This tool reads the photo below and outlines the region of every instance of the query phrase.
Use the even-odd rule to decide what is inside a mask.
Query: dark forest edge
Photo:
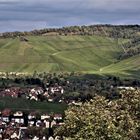
[[[36,35],[101,35],[105,34],[105,36],[117,38],[128,38],[133,37],[137,34],[136,33],[140,31],[140,25],[93,25],[87,26],[83,25],[85,26],[74,26],[58,28],[48,28],[37,30],[35,30],[27,32],[28,31],[21,32],[17,31],[13,32],[9,32],[1,33],[0,36],[1,37],[5,38],[9,38],[21,36]],[[105,33],[106,31],[106,35]]]

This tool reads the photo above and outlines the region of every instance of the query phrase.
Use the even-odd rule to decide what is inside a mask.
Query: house
[[[5,109],[4,111],[3,109],[1,116],[1,120],[5,122],[9,122],[11,120],[9,118],[11,114],[11,110],[9,109]]]
[[[48,97],[49,97],[49,93],[46,91],[43,95],[43,96]]]
[[[64,89],[62,87],[61,92],[62,95],[64,93]]]
[[[31,112],[28,116],[28,125],[31,126],[35,126],[36,118],[36,113],[35,112]]]
[[[8,95],[11,96],[13,98],[17,98],[18,96],[19,95],[15,92],[12,92]]]
[[[49,91],[49,88],[47,86],[46,91]],[[49,85],[49,84],[48,83],[48,85]]]
[[[121,87],[117,87],[118,89],[125,90],[130,90],[134,91],[136,89],[133,87],[127,87],[123,86]]]
[[[36,93],[34,94],[38,95],[43,93],[43,89],[41,87],[37,87],[30,90],[31,93]]]
[[[47,139],[49,140],[54,140],[54,138],[52,136]]]
[[[7,127],[5,130],[3,137],[4,135],[4,139],[10,139],[10,137],[15,131],[16,130],[12,127]]]
[[[38,96],[36,94],[32,94],[30,97],[30,100],[38,101]]]
[[[28,120],[28,126],[32,127],[33,126],[35,125],[35,120]]]
[[[46,137],[44,136],[43,135],[42,140],[46,140]]]
[[[59,103],[65,102],[61,99],[60,98]]]
[[[44,120],[45,127],[48,128],[50,127],[50,121],[46,120]]]
[[[6,127],[7,125],[8,124],[0,119],[0,129]]]
[[[36,123],[36,127],[39,127],[43,125],[43,124],[41,120],[37,120]]]
[[[62,120],[62,115],[60,114],[55,114],[54,116],[54,120]]]
[[[47,114],[43,114],[42,116],[41,114],[41,120],[49,119],[50,117],[51,116]]]
[[[36,92],[39,96],[39,94],[43,94],[44,91],[43,90],[41,87],[37,87],[36,90]]]
[[[61,139],[58,135],[57,137],[56,135],[55,140],[60,140]]]
[[[53,102],[55,100],[53,98],[49,97],[48,100],[49,102]]]
[[[35,136],[34,136],[32,140],[39,140],[39,137]]]
[[[36,113],[35,112],[31,112],[28,116],[28,119],[31,120],[36,118]]]
[[[31,93],[35,93],[36,91],[34,88],[30,90]]]
[[[76,102],[72,104],[76,106],[81,106],[82,104],[82,102]]]
[[[11,120],[9,125],[14,126],[12,127],[16,126],[16,124],[14,120]]]
[[[23,112],[19,111],[16,112],[12,115],[15,117],[22,117],[23,116]]]
[[[18,138],[22,140],[26,139],[26,134],[28,130],[28,128],[26,127],[20,127],[19,130],[19,134],[20,138]]]
[[[16,111],[18,112],[14,113],[11,120],[15,122],[16,123],[20,124],[24,124],[24,117],[22,112],[20,111]]]
[[[10,138],[16,140],[14,139],[19,139],[19,132],[17,131],[15,131],[11,136]]]
[[[59,93],[62,94],[64,93],[64,89],[60,86],[58,87],[51,87],[50,90],[51,94]]]
[[[5,89],[5,92],[10,92],[10,89]]]
[[[38,101],[38,97],[34,95],[32,96],[31,96],[30,100]]]
[[[66,124],[64,122],[60,122],[59,125],[60,126]]]
[[[51,128],[57,124],[55,120],[54,119],[51,123]]]

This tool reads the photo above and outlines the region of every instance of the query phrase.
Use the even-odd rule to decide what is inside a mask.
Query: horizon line
[[[85,27],[92,26],[102,26],[100,25],[105,26],[105,25],[108,26],[106,25],[111,26],[140,26],[140,24],[109,24],[105,23],[105,24],[100,23],[98,24],[93,24],[81,25],[77,25],[63,26],[50,26],[42,28],[38,28],[38,30],[37,28],[29,30],[19,30],[11,31],[7,31],[1,32],[0,30],[0,34],[7,33],[23,32],[31,32],[36,30],[39,31],[39,30],[50,29],[59,29],[73,27],[78,27],[87,26]]]

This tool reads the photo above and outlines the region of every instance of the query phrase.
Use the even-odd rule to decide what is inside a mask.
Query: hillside
[[[129,77],[127,76],[134,77],[138,78],[140,71],[140,55],[138,54],[128,57],[124,59],[119,59],[124,52],[123,48],[122,48],[121,44],[128,43],[130,39],[121,38],[117,40],[109,37],[95,35],[93,36],[86,35],[82,36],[78,35],[68,36],[52,35],[54,36],[25,36],[25,39],[21,39],[21,37],[9,38],[0,38],[0,72],[26,72],[31,73],[35,71],[42,72],[46,71],[47,72],[70,72],[74,71],[86,73],[91,73],[105,75],[117,75]]]

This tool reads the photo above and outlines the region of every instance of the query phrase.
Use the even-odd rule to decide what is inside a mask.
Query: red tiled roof
[[[54,117],[62,117],[62,114],[54,114]]]
[[[10,109],[6,109],[2,111],[2,116],[9,116],[11,114],[11,110]]]

